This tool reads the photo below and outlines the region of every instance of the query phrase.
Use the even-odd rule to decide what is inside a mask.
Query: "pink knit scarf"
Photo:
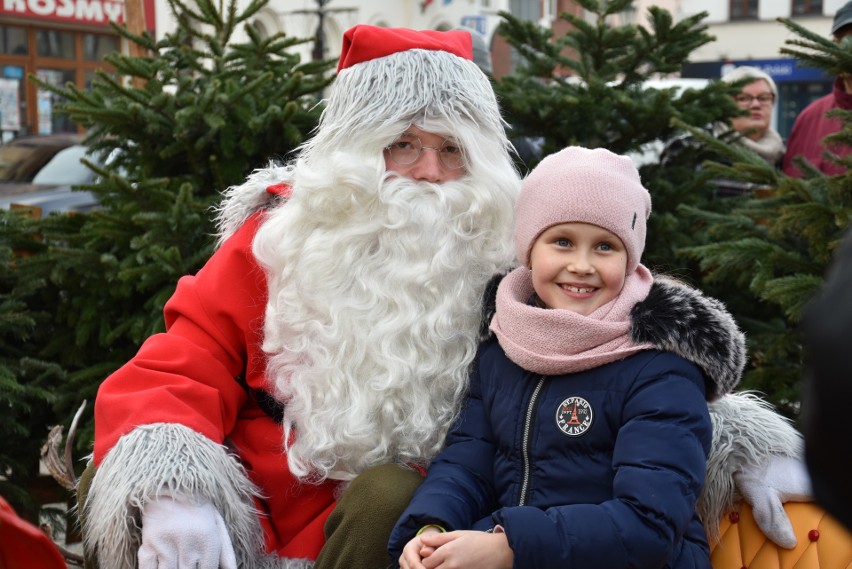
[[[582,371],[615,361],[652,346],[648,344],[635,344],[630,337],[630,313],[634,305],[646,298],[654,281],[649,269],[640,264],[634,272],[627,276],[622,290],[616,298],[586,316],[564,309],[545,309],[530,305],[528,301],[533,292],[531,273],[527,268],[521,267],[513,271],[502,280],[498,288],[495,314],[490,326],[510,360],[523,368],[543,375],[557,375]]]

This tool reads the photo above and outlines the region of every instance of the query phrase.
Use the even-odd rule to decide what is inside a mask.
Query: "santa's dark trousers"
[[[341,497],[325,524],[326,543],[323,547],[313,569],[384,569],[398,567],[398,560],[389,558],[387,547],[390,533],[422,480],[422,475],[417,471],[394,465],[381,465],[366,471],[354,479]]]

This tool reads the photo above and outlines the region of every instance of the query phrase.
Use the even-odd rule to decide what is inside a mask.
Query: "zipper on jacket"
[[[539,394],[543,386],[545,380],[545,376],[541,376],[536,385],[528,403],[525,415],[521,446],[523,470],[522,473],[522,481],[519,494],[518,505],[523,506],[527,499],[531,474],[530,443],[536,407]]]

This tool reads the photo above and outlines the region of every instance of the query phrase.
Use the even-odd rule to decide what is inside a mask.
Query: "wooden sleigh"
[[[787,502],[784,508],[792,524],[798,545],[792,549],[782,548],[766,537],[757,525],[749,504],[741,504],[738,511],[727,513],[721,520],[719,530],[720,539],[711,545],[711,563],[714,569],[852,569],[852,534],[834,518],[813,502]]]
[[[735,510],[723,515],[718,530],[718,540],[711,540],[711,564],[714,569],[852,569],[852,533],[816,503],[810,502],[787,502],[784,506],[798,541],[794,549],[785,549],[771,541],[760,529],[755,520],[750,506],[742,501]],[[51,432],[42,450],[42,458],[55,479],[72,492],[76,490],[77,482],[71,463],[71,444],[78,420],[86,404],[84,400],[73,421],[66,442],[64,456],[60,457],[62,445],[62,426],[55,427]],[[83,565],[83,558],[60,549],[70,567]],[[0,569],[4,567],[0,558]]]

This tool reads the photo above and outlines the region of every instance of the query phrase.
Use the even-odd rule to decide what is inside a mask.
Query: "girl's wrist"
[[[446,529],[439,525],[435,524],[427,524],[420,529],[416,534],[417,537],[421,535],[428,530],[434,529],[439,533],[445,533]]]

